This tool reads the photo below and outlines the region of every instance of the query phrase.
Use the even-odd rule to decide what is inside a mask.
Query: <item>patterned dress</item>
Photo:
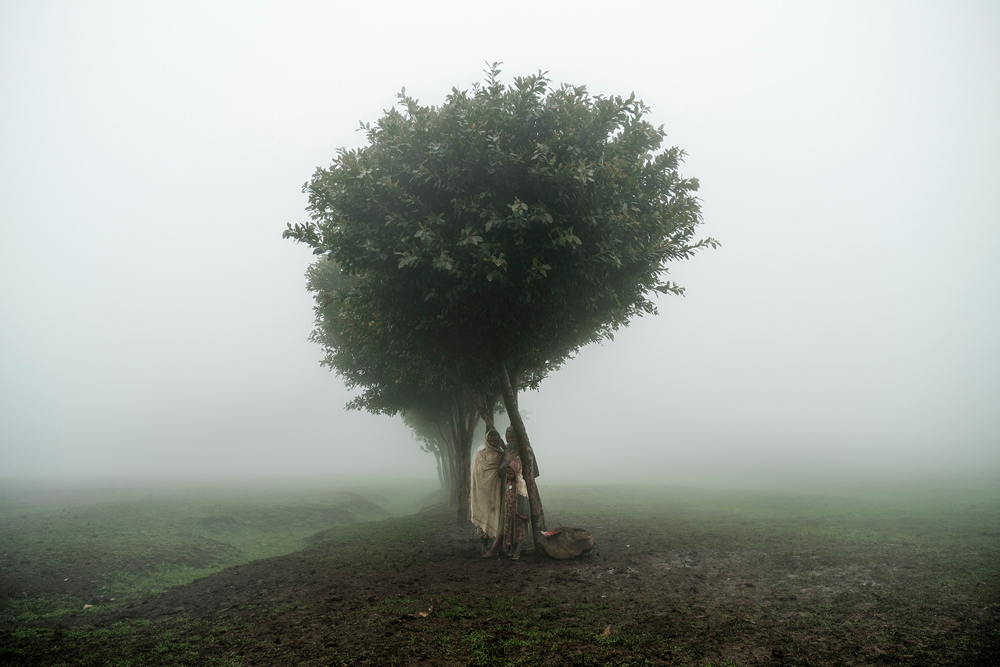
[[[513,552],[518,544],[524,542],[527,538],[527,519],[518,515],[518,495],[527,496],[526,486],[521,473],[521,465],[520,458],[515,455],[508,460],[506,480],[504,484],[503,526],[503,544],[505,552],[509,554]]]

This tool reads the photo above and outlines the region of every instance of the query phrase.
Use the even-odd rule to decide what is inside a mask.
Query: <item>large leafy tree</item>
[[[544,73],[515,79],[511,86],[500,83],[498,66],[491,67],[483,84],[466,91],[455,89],[441,106],[424,106],[401,92],[399,108],[390,109],[373,124],[362,125],[369,143],[360,149],[340,151],[330,167],[318,170],[306,187],[311,221],[289,226],[285,233],[335,261],[360,287],[394,340],[411,342],[442,367],[476,368],[474,374],[453,374],[460,385],[486,368],[494,374],[525,461],[535,536],[546,524],[534,482],[535,456],[517,406],[518,390],[535,385],[585,344],[611,337],[634,316],[655,313],[656,293],[682,293],[682,289],[666,279],[667,265],[716,242],[694,237],[701,220],[696,180],[680,176],[681,149],[663,147],[664,131],[647,121],[648,108],[635,98],[591,96],[583,86],[552,86]]]

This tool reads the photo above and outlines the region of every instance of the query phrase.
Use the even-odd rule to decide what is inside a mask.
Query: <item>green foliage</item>
[[[526,387],[536,383],[583,344],[610,336],[635,315],[655,312],[654,294],[682,292],[665,278],[668,261],[685,258],[714,241],[693,239],[700,217],[696,180],[682,178],[677,171],[683,152],[676,148],[661,149],[664,132],[647,121],[648,109],[634,97],[594,97],[584,87],[552,86],[543,74],[515,79],[512,87],[502,84],[495,64],[484,83],[468,91],[453,90],[441,107],[423,106],[401,92],[399,109],[390,109],[376,123],[363,125],[369,144],[358,150],[342,150],[329,168],[318,170],[307,185],[311,222],[289,226],[284,235],[308,244],[350,278],[338,291],[339,307],[359,311],[354,324],[382,330],[367,342],[407,340],[433,351],[441,365],[473,360],[483,368],[503,362]],[[411,361],[403,344],[385,353],[397,361]],[[418,364],[401,363],[396,373],[418,369]]]
[[[648,107],[635,98],[591,96],[583,86],[552,86],[544,73],[515,79],[512,87],[500,83],[497,63],[471,92],[454,89],[441,107],[424,106],[401,92],[399,109],[390,109],[374,124],[362,124],[369,143],[358,150],[341,150],[329,168],[317,170],[305,189],[309,196],[310,222],[288,226],[283,236],[308,244],[325,259],[310,272],[310,289],[317,293],[317,340],[328,349],[327,364],[336,369],[350,386],[364,389],[352,406],[389,414],[413,408],[416,400],[455,402],[455,389],[488,421],[498,395],[502,394],[525,468],[533,532],[545,530],[544,512],[534,479],[538,467],[517,406],[517,391],[532,388],[584,345],[610,337],[634,316],[655,313],[655,295],[683,291],[666,278],[668,263],[717,244],[713,239],[695,240],[695,230],[701,221],[697,179],[680,177],[681,149],[661,147],[666,132],[647,121]],[[457,436],[463,457],[469,441]],[[454,457],[457,469],[467,470],[465,461]]]
[[[432,355],[411,336],[401,336],[365,289],[365,283],[356,276],[347,276],[332,260],[320,259],[307,270],[308,289],[314,293],[316,326],[310,340],[321,345],[326,353],[323,365],[335,370],[349,388],[360,388],[363,392],[348,403],[348,408],[363,409],[376,414],[401,414],[424,450],[435,454],[440,482],[459,502],[467,483],[472,436],[479,418],[479,410],[491,404],[489,397],[498,394],[494,374],[457,359],[443,360]],[[481,406],[473,403],[466,389],[480,398]],[[465,382],[456,382],[455,377],[463,378]]]
[[[364,392],[348,404],[349,408],[367,410],[374,413],[393,414],[409,409],[416,409],[434,416],[441,412],[451,413],[444,405],[450,397],[445,395],[446,374],[436,361],[431,359],[412,338],[398,335],[392,322],[387,319],[363,281],[342,271],[336,262],[322,258],[307,270],[307,287],[315,296],[315,328],[309,340],[324,347],[326,355],[322,363],[339,374],[349,388],[361,388]]]

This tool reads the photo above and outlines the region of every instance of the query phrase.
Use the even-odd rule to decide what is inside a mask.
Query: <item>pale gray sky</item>
[[[612,343],[587,349],[522,401],[542,471],[551,480],[634,474],[684,480],[718,474],[807,476],[899,470],[924,475],[970,467],[990,473],[1000,470],[1000,215],[1000,9],[995,2],[540,3],[90,2],[4,2],[0,14],[0,475],[294,474],[373,474],[390,469],[434,475],[432,457],[421,452],[399,420],[342,410],[350,396],[336,376],[318,367],[321,351],[306,340],[312,326],[311,300],[303,285],[310,251],[279,238],[285,223],[305,220],[302,184],[341,147],[360,144],[357,122],[377,119],[402,87],[425,103],[440,103],[449,90],[481,80],[485,61],[503,61],[505,79],[546,69],[554,81],[587,85],[594,94],[638,94],[688,158],[683,173],[701,179],[705,233],[724,244],[672,269],[688,296],[661,299],[661,316],[638,321]]]

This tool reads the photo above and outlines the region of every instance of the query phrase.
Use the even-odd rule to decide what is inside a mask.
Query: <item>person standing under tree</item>
[[[470,495],[471,520],[482,543],[482,551],[492,539],[491,549],[482,555],[486,557],[495,555],[500,545],[503,531],[503,504],[505,475],[506,471],[503,443],[497,431],[489,428],[485,440],[485,447],[476,452],[471,478]]]
[[[521,461],[516,452],[516,448],[508,448],[505,460],[509,461],[506,467],[506,480],[504,487],[503,529],[502,536],[505,553],[511,556],[514,560],[518,560],[523,544],[527,538],[527,527],[529,512],[529,508],[526,484],[521,473]]]

